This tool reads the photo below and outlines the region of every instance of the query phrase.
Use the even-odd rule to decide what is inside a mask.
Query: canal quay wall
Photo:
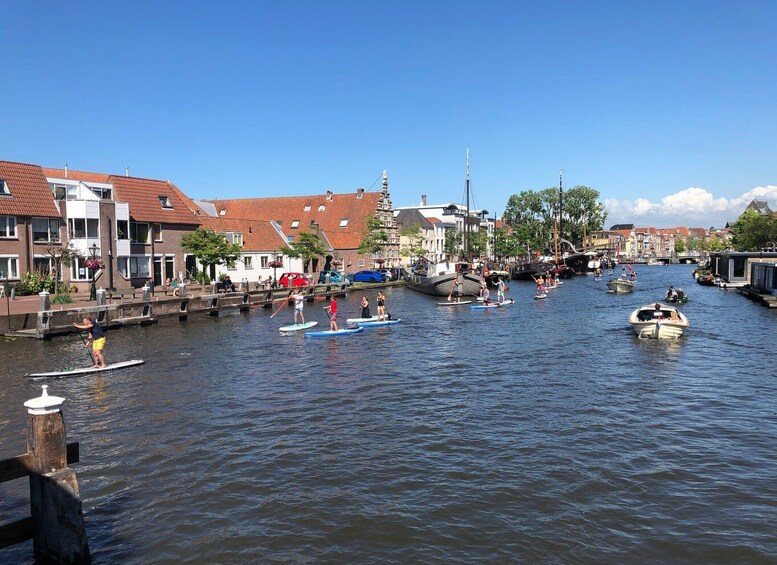
[[[146,288],[136,289],[135,297],[129,298],[126,293],[117,293],[113,296],[107,291],[97,290],[97,301],[76,297],[76,303],[51,306],[49,293],[42,293],[38,296],[17,297],[13,300],[2,300],[4,308],[0,307],[0,333],[7,336],[47,339],[57,335],[75,333],[74,323],[80,323],[84,316],[89,315],[105,329],[114,329],[129,325],[145,325],[157,323],[160,318],[177,318],[182,321],[191,316],[218,316],[222,313],[238,310],[247,311],[252,308],[279,308],[289,301],[295,289],[279,288],[274,289],[240,290],[233,292],[215,291],[214,287],[199,287],[194,290],[181,287],[177,292]],[[302,288],[307,301],[329,300],[334,296],[344,296],[350,291],[402,284],[398,281],[393,283],[362,285],[348,284],[314,285]]]

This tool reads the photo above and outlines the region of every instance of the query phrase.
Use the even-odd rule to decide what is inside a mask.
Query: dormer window
[[[6,182],[2,179],[0,179],[0,195],[10,195],[10,191]]]
[[[305,205],[304,208],[304,212],[309,212],[311,209],[311,205]]]
[[[290,228],[293,229],[297,229],[299,226],[299,220],[293,220],[291,223]]]
[[[220,209],[219,215],[221,216],[225,216],[227,211],[225,210],[227,209],[222,209],[221,211]]]
[[[321,212],[325,211],[325,204],[324,206],[323,204],[318,207],[318,211]]]
[[[348,225],[349,220],[347,218],[345,219],[341,219],[339,226],[340,227],[347,227]]]
[[[174,208],[168,196],[160,195],[158,197],[162,208],[170,209]]]

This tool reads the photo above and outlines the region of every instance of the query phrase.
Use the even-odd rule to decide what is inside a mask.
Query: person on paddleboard
[[[338,331],[336,320],[337,316],[337,302],[336,297],[333,296],[331,299],[330,305],[324,308],[328,313],[329,318],[330,322],[330,331]]]
[[[298,324],[298,315],[301,320],[301,324],[305,324],[303,309],[304,305],[304,296],[301,287],[297,287],[297,290],[293,296],[294,302],[294,321],[295,325]]]
[[[505,301],[505,284],[500,275],[497,279],[497,285],[496,283],[497,291],[497,300],[500,304]]]
[[[385,301],[385,297],[382,292],[378,291],[376,300],[377,306],[378,321],[385,321],[386,317]]]
[[[371,316],[369,300],[366,295],[361,298],[361,318],[367,319],[371,318]]]
[[[105,335],[103,330],[99,324],[93,321],[90,316],[85,316],[81,324],[74,323],[73,325],[79,329],[88,331],[88,336],[85,345],[88,349],[90,343],[92,344],[93,358],[94,363],[93,368],[105,368],[106,365],[103,353],[103,349],[105,344]]]

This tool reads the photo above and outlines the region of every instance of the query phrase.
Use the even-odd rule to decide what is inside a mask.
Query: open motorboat
[[[606,283],[609,291],[615,293],[628,293],[633,291],[635,285],[634,281],[621,277],[622,278],[612,279]]]
[[[658,302],[642,306],[633,311],[629,317],[629,321],[638,337],[643,338],[668,339],[675,339],[680,337],[689,324],[687,317],[677,308],[663,303]]]

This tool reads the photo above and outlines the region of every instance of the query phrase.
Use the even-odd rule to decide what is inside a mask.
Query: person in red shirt
[[[337,302],[335,297],[333,296],[331,300],[330,305],[324,308],[328,311],[330,322],[330,331],[338,331],[336,320],[337,314]]]

